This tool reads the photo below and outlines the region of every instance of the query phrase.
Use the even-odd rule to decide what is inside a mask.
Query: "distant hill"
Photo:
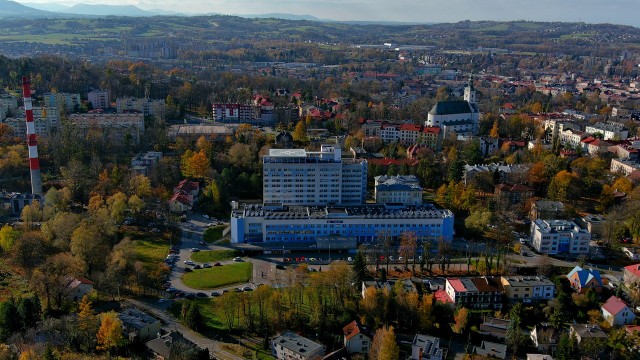
[[[94,5],[79,3],[63,11],[68,14],[94,15],[95,16],[118,16],[141,17],[155,16],[159,14],[143,10],[133,5]]]
[[[334,21],[332,20],[321,19],[311,15],[299,15],[283,13],[269,13],[265,14],[251,14],[235,15],[244,18],[273,18],[287,20],[297,20],[318,21]]]
[[[71,7],[69,6],[56,3],[23,3],[25,6],[36,9],[51,12],[65,12]]]
[[[47,11],[40,10],[26,6],[13,1],[7,0],[0,0],[0,18],[33,18],[50,17],[55,14]]]

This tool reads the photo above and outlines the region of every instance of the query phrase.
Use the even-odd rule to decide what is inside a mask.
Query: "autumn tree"
[[[47,309],[58,309],[62,308],[64,300],[69,293],[69,289],[70,279],[81,275],[84,270],[84,262],[68,253],[59,253],[50,257],[39,267],[34,272],[30,280],[31,287],[45,300]]]
[[[117,313],[114,311],[109,311],[111,312],[102,313],[100,317],[100,325],[96,335],[97,341],[96,350],[112,350],[117,349],[125,344],[125,340],[123,336],[122,321],[117,317]]]
[[[399,359],[399,346],[398,346],[393,326],[385,328],[385,327],[377,329],[374,335],[369,353],[369,360],[394,360]]]
[[[90,273],[96,270],[104,268],[106,257],[105,255],[109,253],[110,248],[103,235],[99,230],[97,226],[84,222],[72,233],[70,248],[72,254],[80,259],[86,264],[87,270]]]
[[[547,195],[551,199],[564,202],[568,200],[577,200],[580,193],[580,179],[574,174],[565,170],[563,170],[556,174],[550,182]]]
[[[496,119],[493,124],[493,126],[490,131],[489,136],[492,138],[499,138],[499,121]]]
[[[301,120],[297,123],[297,124],[294,131],[292,135],[295,141],[297,141],[304,142],[307,138],[307,132],[306,125],[305,121]]]
[[[14,228],[6,223],[0,230],[0,247],[4,253],[10,251],[19,236],[19,231],[12,229]]]
[[[139,174],[132,177],[129,182],[129,187],[130,193],[139,197],[140,198],[145,198],[151,195],[151,182],[147,176]]]
[[[118,223],[122,222],[124,219],[125,213],[127,209],[127,196],[121,192],[117,192],[111,196],[106,199],[106,203],[110,212],[110,216]]]
[[[454,318],[454,324],[453,329],[455,333],[461,334],[465,332],[469,318],[469,313],[467,308],[463,307],[460,307],[456,312]]]
[[[42,224],[41,229],[43,235],[58,251],[68,251],[70,247],[71,235],[81,221],[81,215],[69,212],[60,212],[55,215],[55,217]]]
[[[77,318],[78,316],[78,330],[80,331],[81,345],[80,345],[84,351],[90,351],[95,348],[97,339],[95,335],[98,330],[98,318],[94,313],[92,306],[92,303],[87,295],[85,295],[79,304]]]
[[[181,168],[183,176],[199,179],[207,179],[211,177],[212,171],[209,158],[207,158],[206,154],[202,151],[195,153],[188,151],[183,155],[182,161]]]

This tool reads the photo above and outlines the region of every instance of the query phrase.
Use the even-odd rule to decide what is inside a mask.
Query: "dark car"
[[[276,265],[276,269],[283,270],[284,270],[287,268],[283,265]]]
[[[194,271],[196,269],[201,269],[202,267],[201,265],[197,264],[193,266]]]
[[[192,269],[187,267],[187,268],[184,269],[185,272],[192,272],[193,270]]]
[[[205,293],[203,292],[199,292],[195,294],[197,295],[196,296],[201,298],[205,298],[209,296]]]
[[[215,267],[219,266],[221,266],[223,265],[219,262],[217,262],[212,266],[217,266]]]
[[[196,297],[197,296],[191,293],[187,294],[185,296],[186,299],[191,300],[195,300]]]
[[[214,291],[214,293],[213,291],[210,295],[213,297],[217,297],[221,295],[219,292]]]

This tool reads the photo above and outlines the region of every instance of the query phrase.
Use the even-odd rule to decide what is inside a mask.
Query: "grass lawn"
[[[211,227],[206,230],[203,237],[205,242],[210,243],[214,241],[219,240],[222,236],[223,232],[226,227],[225,225],[216,225],[218,226]]]
[[[167,240],[162,238],[147,238],[134,241],[135,251],[138,259],[144,263],[145,267],[157,266],[160,263],[166,258],[169,250],[169,245]]]
[[[185,274],[182,279],[184,284],[195,289],[213,289],[234,284],[246,283],[251,279],[252,273],[252,263],[248,262],[240,262],[219,267],[215,267],[196,270]]]
[[[211,262],[215,262],[228,260],[240,255],[234,250],[213,250],[209,251],[202,251],[191,254],[191,260],[202,263]]]

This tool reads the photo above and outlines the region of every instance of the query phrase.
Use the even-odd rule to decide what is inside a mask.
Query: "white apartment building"
[[[585,131],[592,134],[600,133],[604,135],[604,140],[612,140],[610,139],[619,140],[626,140],[629,135],[629,131],[625,128],[623,124],[612,122],[607,122],[605,123],[597,123],[592,125],[588,125],[585,127]]]
[[[504,288],[506,297],[511,301],[521,301],[527,303],[527,302],[553,299],[555,295],[555,284],[549,279],[543,276],[530,277],[520,276],[502,276],[501,281]]]
[[[341,149],[330,145],[322,145],[320,151],[307,151],[303,149],[270,149],[269,155],[263,157],[263,203],[277,203],[293,205],[324,205],[328,204],[357,205],[366,202],[367,162],[363,159],[341,159]]]
[[[17,97],[15,97],[9,94],[0,94],[0,109],[5,109],[5,111],[8,110],[15,113],[18,107],[18,101]]]
[[[165,99],[156,100],[145,98],[137,98],[131,97],[129,98],[118,98],[116,101],[116,108],[118,113],[137,112],[143,113],[146,116],[155,116],[162,120],[165,118]]]
[[[111,105],[111,95],[109,91],[102,91],[96,90],[98,91],[92,91],[87,94],[88,101],[92,104],[93,109],[108,109]]]
[[[625,175],[625,176],[629,176],[632,172],[636,170],[640,170],[640,165],[638,162],[628,159],[611,159],[610,171],[613,173],[621,173]]]
[[[34,125],[36,135],[45,137],[50,136],[52,132],[57,130],[60,126],[60,115],[57,107],[33,107]],[[25,113],[23,108],[19,108],[17,112],[16,116],[11,118],[7,118],[0,121],[10,127],[13,132],[13,136],[20,138],[26,138],[26,126]]]
[[[398,126],[393,124],[383,124],[380,131],[380,136],[383,142],[385,143],[389,143],[397,141],[399,141],[400,137],[400,130]]]
[[[89,113],[87,114],[71,114],[69,117],[70,123],[75,126],[81,136],[85,135],[90,129],[101,130],[104,137],[109,140],[115,142],[115,145],[124,145],[128,141],[138,144],[145,131],[144,115],[139,113],[117,114],[105,114]]]
[[[422,204],[422,196],[423,190],[416,176],[412,175],[402,176],[386,176],[385,175],[375,177],[375,199],[377,204],[394,203],[399,203],[407,205],[418,205]]]
[[[559,133],[560,139],[560,143],[566,146],[567,145],[571,146],[575,148],[582,148],[582,144],[581,142],[584,138],[588,137],[588,134],[584,132],[572,129],[566,129]]]
[[[589,254],[589,243],[591,239],[591,234],[586,230],[580,228],[575,222],[564,220],[545,220],[539,219],[532,222],[531,226],[532,240],[532,245],[538,252],[548,254]]]

